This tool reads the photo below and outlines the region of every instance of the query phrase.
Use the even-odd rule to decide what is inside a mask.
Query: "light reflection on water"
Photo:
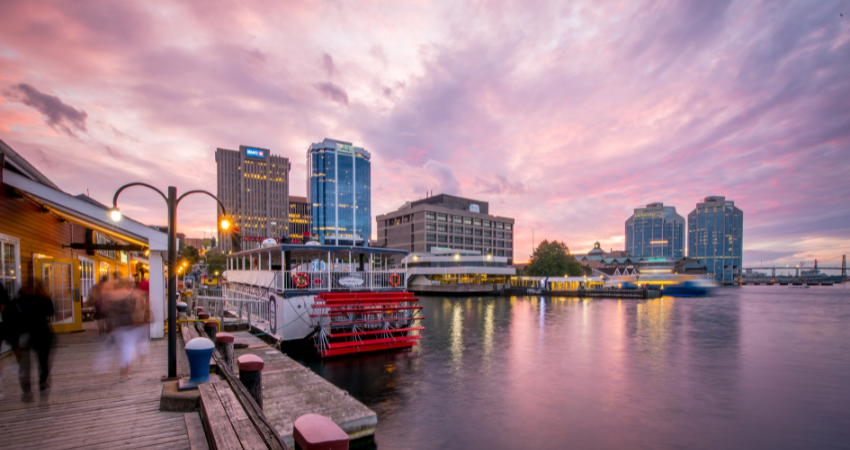
[[[850,289],[846,286],[812,288],[804,293],[773,286],[723,289],[714,297],[636,300],[523,297],[446,298],[422,297],[425,331],[420,345],[409,351],[307,363],[313,370],[370,406],[380,415],[376,439],[379,448],[850,448]]]

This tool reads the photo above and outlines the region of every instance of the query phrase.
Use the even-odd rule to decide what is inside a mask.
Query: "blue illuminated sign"
[[[266,151],[262,149],[250,148],[246,147],[246,156],[250,157],[261,158],[265,158],[266,154]]]

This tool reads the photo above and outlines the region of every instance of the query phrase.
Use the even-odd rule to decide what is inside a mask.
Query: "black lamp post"
[[[163,379],[177,379],[176,336],[176,327],[177,315],[176,311],[177,289],[176,264],[177,254],[176,231],[176,209],[182,199],[188,195],[198,193],[209,195],[217,201],[222,210],[222,215],[226,217],[226,211],[224,205],[215,195],[203,190],[195,190],[189,191],[178,197],[176,187],[169,186],[167,196],[157,188],[145,183],[136,182],[124,185],[117,190],[113,198],[113,207],[110,211],[111,219],[116,222],[120,221],[121,214],[117,206],[118,195],[125,189],[134,186],[143,186],[153,190],[160,194],[167,203],[168,215],[168,236],[167,240],[168,264],[167,292],[168,324],[168,374]],[[225,231],[229,226],[229,222],[224,218],[220,225]]]

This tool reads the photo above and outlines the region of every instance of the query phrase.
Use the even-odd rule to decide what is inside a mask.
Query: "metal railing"
[[[227,295],[219,297],[211,296],[195,296],[196,305],[202,307],[204,312],[208,313],[212,317],[217,318],[223,323],[235,323],[239,324],[246,323],[249,329],[253,326],[269,325],[272,321],[270,301],[264,298],[254,297],[246,293],[239,293],[228,290]]]
[[[282,276],[277,277],[277,288],[282,291],[301,290],[337,291],[389,289],[394,288],[404,288],[406,284],[406,274],[404,270],[395,270],[364,272],[356,271],[352,272],[302,271],[293,270],[283,272]]]

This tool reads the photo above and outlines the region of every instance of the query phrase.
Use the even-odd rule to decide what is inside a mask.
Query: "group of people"
[[[39,282],[25,284],[15,296],[0,282],[0,346],[4,341],[11,348],[19,365],[19,380],[22,392],[22,402],[33,402],[31,379],[31,354],[36,354],[38,362],[39,388],[43,401],[48,396],[50,369],[50,354],[53,341],[53,333],[50,326],[54,312],[53,302],[45,286]],[[99,332],[109,344],[115,343],[120,351],[120,361],[119,380],[125,381],[131,378],[133,362],[141,355],[146,356],[149,350],[150,317],[149,284],[144,280],[137,283],[130,277],[110,279],[105,277],[91,289],[86,303],[94,307]],[[0,377],[0,399],[3,399],[2,381]]]
[[[139,355],[146,356],[149,350],[150,315],[149,294],[149,282],[144,280],[137,283],[131,278],[118,278],[110,281],[105,276],[89,293],[88,304],[94,307],[99,333],[103,336],[107,336],[109,342],[115,342],[120,350],[120,380],[125,381],[132,378],[132,367],[133,363]]]
[[[50,353],[53,336],[50,326],[51,318],[54,314],[54,306],[49,294],[43,284],[35,283],[21,288],[16,298],[12,298],[5,286],[0,282],[0,344],[6,342],[11,348],[19,365],[19,380],[22,391],[22,400],[30,403],[33,399],[31,383],[31,353],[37,354],[39,373],[39,389],[44,400],[49,389]],[[0,378],[0,398],[3,398],[2,382]]]

